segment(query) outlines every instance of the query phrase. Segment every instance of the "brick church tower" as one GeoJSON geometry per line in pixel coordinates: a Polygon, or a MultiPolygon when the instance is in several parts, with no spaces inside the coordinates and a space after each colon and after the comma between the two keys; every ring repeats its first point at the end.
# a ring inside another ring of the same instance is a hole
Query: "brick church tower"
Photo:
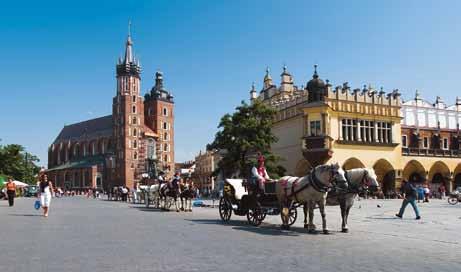
{"type": "Polygon", "coordinates": [[[163,79],[163,72],[157,71],[155,75],[155,84],[149,93],[145,95],[145,106],[146,125],[158,135],[157,146],[158,153],[157,156],[159,170],[165,172],[167,176],[171,177],[174,173],[175,166],[174,153],[174,106],[173,95],[165,89],[163,79]]]}
{"type": "Polygon", "coordinates": [[[117,172],[114,183],[118,185],[125,185],[132,188],[135,181],[139,180],[144,164],[145,152],[143,146],[142,136],[144,123],[144,104],[140,92],[140,79],[141,68],[139,62],[133,55],[132,42],[130,33],[128,33],[125,50],[125,54],[124,59],[120,58],[116,66],[117,90],[116,96],[113,99],[113,138],[115,143],[116,165],[117,172]]]}

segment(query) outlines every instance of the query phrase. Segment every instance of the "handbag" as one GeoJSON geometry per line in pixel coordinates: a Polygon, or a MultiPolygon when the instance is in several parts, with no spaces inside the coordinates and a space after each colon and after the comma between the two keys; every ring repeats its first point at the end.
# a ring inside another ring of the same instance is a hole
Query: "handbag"
{"type": "Polygon", "coordinates": [[[41,205],[40,200],[36,200],[34,204],[34,208],[37,210],[40,209],[41,205]]]}

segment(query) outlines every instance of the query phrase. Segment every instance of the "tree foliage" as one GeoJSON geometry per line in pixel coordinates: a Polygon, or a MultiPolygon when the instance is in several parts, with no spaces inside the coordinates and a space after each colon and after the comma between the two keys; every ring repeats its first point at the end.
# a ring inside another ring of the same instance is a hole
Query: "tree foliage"
{"type": "Polygon", "coordinates": [[[20,145],[14,144],[4,146],[0,145],[0,175],[10,176],[16,179],[30,184],[34,183],[35,175],[39,172],[40,168],[35,163],[39,161],[38,157],[26,152],[24,147],[20,145]]]}
{"type": "Polygon", "coordinates": [[[242,101],[233,114],[226,114],[222,117],[218,126],[220,130],[216,133],[214,141],[206,147],[209,150],[219,150],[223,155],[223,159],[218,163],[218,168],[215,174],[221,171],[226,178],[236,173],[244,177],[248,177],[252,166],[256,164],[256,153],[261,152],[265,157],[265,164],[270,176],[279,177],[286,171],[283,167],[275,165],[280,158],[274,155],[270,150],[271,144],[278,140],[271,131],[273,121],[276,111],[260,102],[256,101],[250,105],[242,101]]]}

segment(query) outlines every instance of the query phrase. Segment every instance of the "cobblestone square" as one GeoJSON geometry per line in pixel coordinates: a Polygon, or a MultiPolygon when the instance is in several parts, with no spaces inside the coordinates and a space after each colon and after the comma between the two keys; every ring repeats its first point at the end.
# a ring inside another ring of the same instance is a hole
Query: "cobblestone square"
{"type": "MultiPolygon", "coordinates": [[[[248,226],[245,217],[233,216],[228,224],[221,223],[217,208],[195,208],[192,213],[164,212],[138,205],[77,197],[53,199],[50,218],[44,218],[33,207],[34,199],[17,199],[14,208],[9,208],[6,201],[0,202],[0,216],[2,220],[0,270],[4,272],[15,271],[420,271],[456,271],[461,263],[461,240],[459,228],[461,221],[461,205],[453,206],[442,200],[433,200],[429,203],[420,204],[422,220],[416,222],[412,209],[408,207],[403,220],[394,217],[400,205],[400,200],[362,200],[355,203],[349,221],[350,233],[340,233],[339,207],[328,207],[327,212],[328,225],[333,234],[327,235],[310,235],[302,228],[303,218],[301,209],[297,222],[290,231],[281,231],[279,227],[280,220],[279,216],[268,216],[261,227],[248,226]]],[[[320,226],[320,217],[317,210],[315,216],[316,225],[320,226]]]]}

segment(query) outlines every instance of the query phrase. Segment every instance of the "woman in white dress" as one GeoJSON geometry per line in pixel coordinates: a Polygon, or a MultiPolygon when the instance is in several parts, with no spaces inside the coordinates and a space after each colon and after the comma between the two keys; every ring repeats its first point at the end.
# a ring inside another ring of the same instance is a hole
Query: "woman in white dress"
{"type": "Polygon", "coordinates": [[[46,174],[42,174],[40,178],[39,187],[39,193],[40,197],[41,205],[44,211],[44,217],[48,217],[48,214],[52,196],[53,189],[52,182],[47,180],[47,176],[46,174]]]}

